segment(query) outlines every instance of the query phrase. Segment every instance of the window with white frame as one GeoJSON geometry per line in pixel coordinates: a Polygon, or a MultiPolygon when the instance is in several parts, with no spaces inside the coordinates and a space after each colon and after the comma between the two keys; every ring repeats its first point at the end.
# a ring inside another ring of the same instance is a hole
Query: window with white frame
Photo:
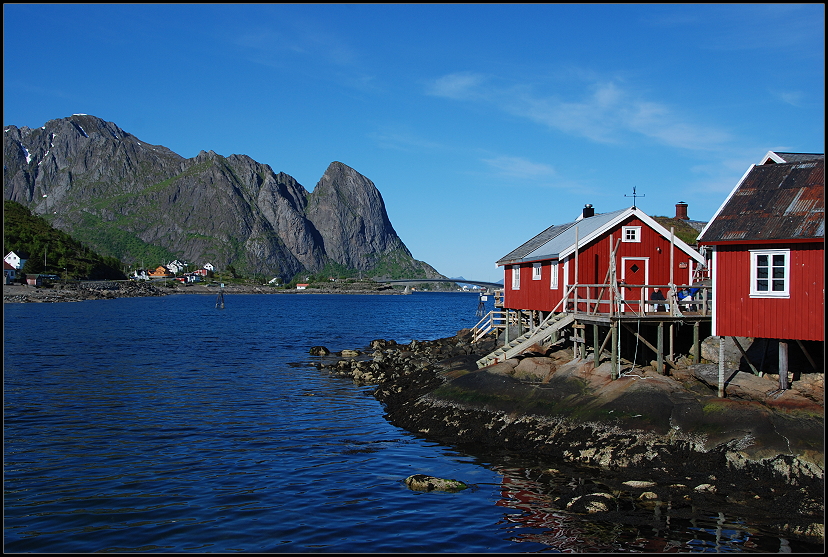
{"type": "Polygon", "coordinates": [[[550,289],[558,289],[558,261],[553,261],[550,265],[550,273],[551,277],[550,282],[550,289]]]}
{"type": "Polygon", "coordinates": [[[540,261],[535,263],[533,263],[533,267],[532,280],[541,280],[542,276],[542,269],[540,261]]]}
{"type": "Polygon", "coordinates": [[[780,250],[751,250],[751,282],[750,293],[751,297],[789,297],[790,273],[790,250],[784,249],[780,250]]]}
{"type": "Polygon", "coordinates": [[[512,265],[512,290],[520,290],[520,265],[512,265]]]}
{"type": "Polygon", "coordinates": [[[641,226],[623,226],[622,229],[622,242],[632,242],[641,243],[641,226]]]}

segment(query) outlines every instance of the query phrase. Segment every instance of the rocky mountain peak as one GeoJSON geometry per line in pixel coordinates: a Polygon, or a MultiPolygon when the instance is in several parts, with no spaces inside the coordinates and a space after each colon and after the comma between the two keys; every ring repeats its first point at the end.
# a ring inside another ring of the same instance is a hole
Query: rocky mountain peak
{"type": "Polygon", "coordinates": [[[278,276],[287,281],[300,272],[314,273],[328,267],[387,274],[397,272],[421,278],[438,278],[442,276],[425,263],[414,260],[389,221],[382,195],[371,180],[341,162],[331,162],[311,194],[293,178],[245,155],[220,156],[210,149],[189,160],[162,146],[145,143],[111,122],[84,113],[50,121],[39,129],[4,127],[4,198],[17,201],[102,254],[117,257],[130,264],[159,265],[177,257],[199,267],[208,262],[220,268],[230,265],[247,274],[278,276]]]}

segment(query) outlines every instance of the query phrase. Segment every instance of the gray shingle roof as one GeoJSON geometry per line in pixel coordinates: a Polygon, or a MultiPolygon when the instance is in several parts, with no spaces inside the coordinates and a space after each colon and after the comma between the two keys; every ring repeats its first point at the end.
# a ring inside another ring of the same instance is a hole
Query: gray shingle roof
{"type": "Polygon", "coordinates": [[[497,261],[496,265],[503,265],[512,264],[524,261],[533,261],[558,257],[560,253],[575,244],[576,234],[576,224],[579,241],[595,231],[603,227],[621,214],[630,209],[626,208],[614,212],[599,214],[564,224],[551,226],[497,261]]]}

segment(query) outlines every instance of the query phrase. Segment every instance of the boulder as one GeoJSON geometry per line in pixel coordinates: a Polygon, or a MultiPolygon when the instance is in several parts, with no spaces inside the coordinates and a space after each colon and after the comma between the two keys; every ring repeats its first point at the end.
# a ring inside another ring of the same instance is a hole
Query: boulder
{"type": "Polygon", "coordinates": [[[330,354],[330,351],[326,347],[322,346],[315,346],[310,348],[309,354],[315,356],[325,356],[330,354]]]}
{"type": "Polygon", "coordinates": [[[531,357],[523,358],[515,367],[513,376],[517,379],[540,382],[546,379],[549,375],[555,371],[556,367],[552,358],[542,357],[531,357]]]}
{"type": "Polygon", "coordinates": [[[405,482],[409,489],[417,491],[442,491],[453,492],[462,491],[470,486],[458,480],[438,478],[431,476],[419,474],[415,474],[406,478],[405,482]]]}

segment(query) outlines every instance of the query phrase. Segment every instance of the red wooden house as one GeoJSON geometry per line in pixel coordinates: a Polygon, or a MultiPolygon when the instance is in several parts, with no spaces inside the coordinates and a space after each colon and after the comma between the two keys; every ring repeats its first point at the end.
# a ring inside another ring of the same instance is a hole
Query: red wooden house
{"type": "Polygon", "coordinates": [[[769,153],[759,165],[752,165],[699,236],[699,243],[712,247],[712,274],[714,298],[712,331],[714,335],[802,341],[824,341],[824,154],[769,153]]]}
{"type": "MultiPolygon", "coordinates": [[[[497,261],[497,266],[504,266],[504,309],[558,312],[571,308],[560,302],[572,284],[597,285],[607,284],[614,279],[622,283],[620,293],[625,300],[652,299],[656,285],[667,285],[672,281],[676,285],[692,285],[695,268],[704,263],[702,255],[677,237],[672,237],[668,230],[638,208],[633,207],[597,215],[591,205],[587,205],[579,219],[565,224],[551,226],[497,261]],[[610,272],[612,258],[614,265],[614,274],[610,272]]],[[[610,294],[593,285],[591,292],[581,288],[578,297],[609,300],[610,294]]],[[[627,304],[627,310],[639,311],[638,304],[627,304]]]]}

